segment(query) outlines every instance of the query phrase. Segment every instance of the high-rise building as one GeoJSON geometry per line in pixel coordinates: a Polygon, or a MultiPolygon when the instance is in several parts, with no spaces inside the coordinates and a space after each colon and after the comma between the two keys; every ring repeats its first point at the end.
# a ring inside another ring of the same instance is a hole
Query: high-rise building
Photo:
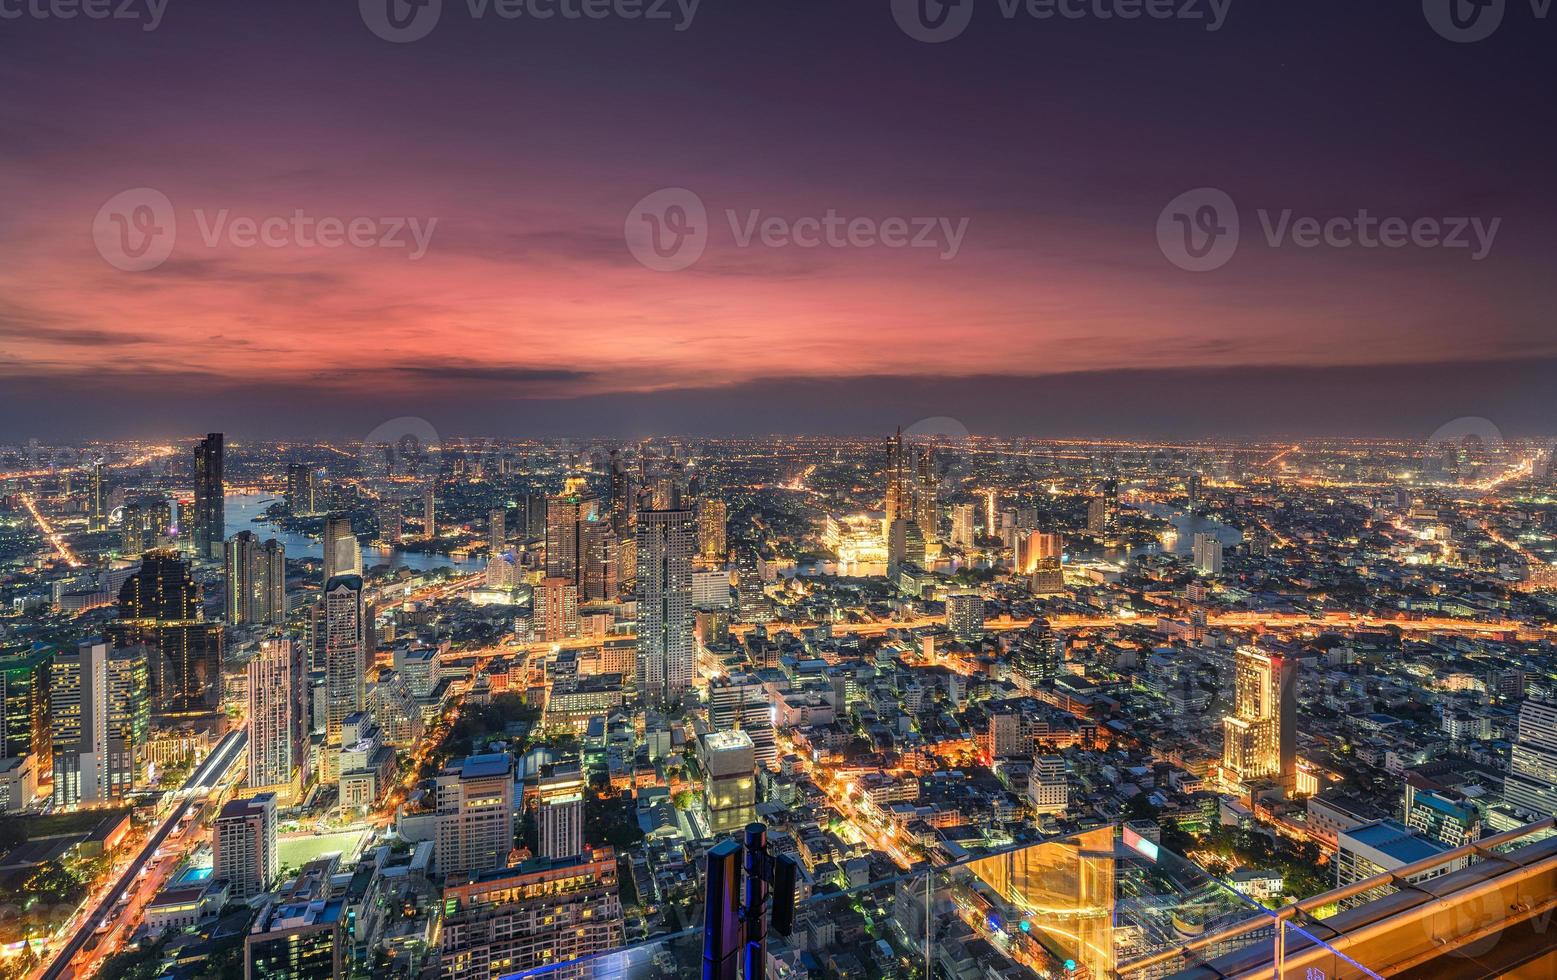
{"type": "Polygon", "coordinates": [[[927,542],[940,542],[940,529],[939,476],[933,448],[927,445],[919,456],[917,478],[914,489],[915,520],[927,542]]]}
{"type": "Polygon", "coordinates": [[[227,881],[230,889],[229,897],[232,902],[242,903],[267,891],[275,881],[279,870],[277,835],[276,796],[271,793],[261,793],[252,797],[228,801],[217,815],[212,832],[213,878],[227,881]]]}
{"type": "Polygon", "coordinates": [[[513,762],[506,753],[471,756],[447,766],[436,776],[435,861],[438,871],[447,877],[504,867],[514,847],[513,762]]]}
{"type": "Polygon", "coordinates": [[[489,511],[488,518],[488,542],[490,551],[495,554],[505,551],[507,538],[505,525],[506,519],[506,510],[502,508],[494,508],[489,511]]]}
{"type": "Polygon", "coordinates": [[[1069,782],[1064,757],[1056,755],[1039,755],[1034,758],[1029,774],[1027,797],[1034,811],[1039,814],[1062,814],[1067,810],[1069,802],[1069,782]]]}
{"type": "Polygon", "coordinates": [[[293,515],[302,516],[312,515],[317,512],[316,489],[316,477],[314,469],[309,465],[301,463],[289,463],[287,469],[287,478],[286,501],[289,509],[293,515]]]}
{"type": "Polygon", "coordinates": [[[234,625],[283,625],[286,617],[285,590],[286,565],[284,546],[273,538],[262,543],[255,533],[245,529],[225,542],[225,563],[227,588],[226,605],[227,623],[234,625]]]}
{"type": "Polygon", "coordinates": [[[676,705],[692,685],[693,661],[692,562],[695,536],[692,512],[678,509],[638,511],[636,536],[638,562],[636,588],[638,608],[638,692],[652,704],[662,706],[676,705]]]}
{"type": "Polygon", "coordinates": [[[975,546],[976,538],[975,522],[976,518],[976,506],[972,501],[955,504],[952,510],[952,522],[951,543],[955,546],[963,548],[971,548],[975,546]]]}
{"type": "Polygon", "coordinates": [[[718,731],[707,733],[699,741],[699,760],[705,774],[705,808],[710,832],[716,835],[739,830],[755,819],[756,792],[755,781],[755,747],[750,737],[744,730],[718,731]]]}
{"type": "Polygon", "coordinates": [[[727,550],[727,537],[728,507],[724,500],[711,497],[704,497],[698,501],[697,510],[698,532],[698,552],[703,559],[709,561],[723,561],[727,550]]]}
{"type": "Polygon", "coordinates": [[[585,549],[580,587],[580,597],[585,601],[615,600],[618,596],[619,582],[619,542],[614,530],[608,521],[600,520],[583,525],[585,532],[581,543],[585,549]]]}
{"type": "Polygon", "coordinates": [[[1518,736],[1511,750],[1509,768],[1505,778],[1504,795],[1508,803],[1523,812],[1537,817],[1550,816],[1557,812],[1557,703],[1529,697],[1522,705],[1519,717],[1518,736]]]}
{"type": "Polygon", "coordinates": [[[584,565],[587,558],[590,526],[599,520],[597,498],[577,493],[557,495],[547,498],[545,525],[545,577],[567,579],[582,588],[584,580],[584,565]]]}
{"type": "MultiPolygon", "coordinates": [[[[338,752],[342,743],[342,724],[348,716],[365,710],[367,657],[362,578],[355,575],[341,575],[328,580],[323,597],[325,621],[326,722],[325,733],[326,758],[338,752]]],[[[335,778],[334,769],[327,765],[326,778],[335,778]]]]}
{"type": "Polygon", "coordinates": [[[708,715],[711,728],[717,731],[744,730],[753,742],[755,764],[770,769],[777,768],[777,746],[773,723],[773,707],[766,689],[759,679],[751,675],[736,674],[710,680],[708,691],[708,715]]]}
{"type": "Polygon", "coordinates": [[[92,470],[91,495],[89,519],[89,529],[93,531],[100,531],[106,529],[107,525],[106,496],[106,489],[104,485],[104,462],[101,458],[94,462],[92,470]]]}
{"type": "Polygon", "coordinates": [[[224,436],[220,433],[211,433],[195,447],[194,501],[192,520],[193,539],[195,554],[202,559],[221,558],[225,523],[224,468],[224,436]]]}
{"type": "Polygon", "coordinates": [[[1474,802],[1450,790],[1430,787],[1424,779],[1411,774],[1407,779],[1404,797],[1404,825],[1415,834],[1452,848],[1456,848],[1479,841],[1482,831],[1482,820],[1480,811],[1474,802]]]}
{"type": "Polygon", "coordinates": [[[761,623],[771,621],[773,612],[772,604],[767,595],[759,560],[754,554],[745,553],[737,563],[736,580],[738,615],[742,623],[761,623]]]}
{"type": "Polygon", "coordinates": [[[612,848],[602,848],[559,859],[538,858],[518,865],[447,878],[443,893],[444,922],[440,938],[444,980],[497,980],[501,977],[539,974],[559,980],[580,980],[609,974],[611,956],[596,961],[598,968],[587,960],[620,947],[624,940],[623,916],[618,890],[618,860],[612,848]],[[586,960],[582,965],[567,966],[575,960],[586,960]]]}
{"type": "Polygon", "coordinates": [[[946,625],[956,639],[966,642],[972,642],[982,637],[984,630],[984,599],[978,592],[948,595],[945,601],[946,625]]]}
{"type": "Polygon", "coordinates": [[[49,681],[53,650],[39,647],[29,652],[0,657],[0,759],[32,757],[36,774],[52,773],[52,742],[49,721],[49,681]]]}
{"type": "Polygon", "coordinates": [[[326,583],[337,576],[348,575],[361,575],[363,571],[360,543],[356,537],[349,516],[328,516],[324,524],[322,545],[323,555],[323,578],[326,583]]]}
{"type": "Polygon", "coordinates": [[[145,754],[150,728],[150,702],[148,696],[148,650],[140,645],[110,650],[106,663],[106,732],[103,781],[109,798],[120,799],[142,786],[145,771],[145,754]]]}
{"type": "Polygon", "coordinates": [[[121,553],[125,555],[139,555],[148,550],[159,547],[171,527],[171,511],[167,499],[153,496],[139,496],[126,501],[122,509],[121,530],[121,553]]]}
{"type": "Polygon", "coordinates": [[[1221,574],[1223,567],[1223,544],[1213,533],[1197,532],[1192,540],[1192,559],[1196,570],[1203,575],[1213,576],[1221,574]]]}
{"type": "Polygon", "coordinates": [[[105,802],[108,798],[108,645],[100,640],[87,640],[75,649],[56,651],[51,664],[49,686],[51,735],[53,748],[52,799],[54,807],[67,807],[105,802]]]}
{"type": "Polygon", "coordinates": [[[403,541],[404,523],[404,504],[397,500],[386,500],[379,503],[376,509],[376,519],[378,527],[377,540],[388,545],[398,545],[403,541]]]}
{"type": "Polygon", "coordinates": [[[887,573],[889,580],[895,580],[904,563],[922,566],[925,560],[924,534],[915,520],[897,519],[890,524],[888,530],[888,540],[887,573]]]}
{"type": "Polygon", "coordinates": [[[585,782],[582,770],[577,764],[556,765],[539,777],[536,792],[537,808],[538,856],[545,858],[569,858],[581,854],[584,848],[584,798],[585,782]]]}
{"type": "Polygon", "coordinates": [[[1094,497],[1089,500],[1087,514],[1087,532],[1096,535],[1102,534],[1106,530],[1108,515],[1107,503],[1103,497],[1094,497]]]}
{"type": "Polygon", "coordinates": [[[144,646],[148,649],[148,688],[152,714],[163,717],[209,713],[219,707],[222,690],[221,663],[223,636],[221,624],[203,622],[200,588],[191,575],[189,562],[172,551],[149,551],[143,556],[141,568],[126,580],[119,593],[117,605],[119,619],[105,627],[110,640],[116,648],[144,646]]]}
{"type": "Polygon", "coordinates": [[[1258,780],[1276,780],[1289,796],[1296,788],[1296,692],[1298,660],[1252,647],[1241,647],[1236,654],[1234,671],[1235,695],[1234,712],[1224,717],[1224,770],[1241,785],[1258,780]]]}
{"type": "Polygon", "coordinates": [[[561,577],[549,577],[542,580],[541,587],[543,630],[543,637],[546,642],[554,642],[577,636],[579,632],[578,601],[578,587],[571,580],[561,577]]]}
{"type": "Polygon", "coordinates": [[[423,526],[424,536],[429,539],[437,538],[437,518],[436,487],[432,482],[425,487],[423,494],[423,526]]]}
{"type": "Polygon", "coordinates": [[[281,904],[266,904],[245,938],[245,980],[341,980],[345,977],[350,944],[343,927],[345,918],[345,898],[291,901],[281,904]]]}
{"type": "Polygon", "coordinates": [[[306,676],[300,651],[288,637],[276,635],[262,641],[259,650],[249,662],[247,668],[250,733],[248,756],[248,787],[252,790],[272,790],[288,804],[296,803],[296,795],[307,782],[307,725],[304,710],[306,676]]]}
{"type": "Polygon", "coordinates": [[[1029,575],[1029,590],[1035,595],[1047,595],[1060,594],[1066,591],[1062,561],[1058,556],[1038,559],[1029,575]]]}
{"type": "Polygon", "coordinates": [[[899,519],[908,520],[913,518],[912,497],[913,493],[912,476],[900,427],[895,436],[888,441],[887,450],[885,499],[886,527],[890,529],[893,523],[899,519]]]}

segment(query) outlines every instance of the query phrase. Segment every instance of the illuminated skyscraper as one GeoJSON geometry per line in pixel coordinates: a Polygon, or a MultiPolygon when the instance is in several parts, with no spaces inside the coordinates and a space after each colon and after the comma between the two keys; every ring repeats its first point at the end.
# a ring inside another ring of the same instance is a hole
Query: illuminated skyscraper
{"type": "Polygon", "coordinates": [[[223,633],[221,624],[204,622],[199,586],[191,575],[189,562],[172,551],[149,551],[143,556],[141,568],[125,581],[117,600],[119,619],[107,625],[106,632],[115,648],[148,647],[148,686],[152,713],[163,717],[207,713],[219,707],[222,689],[221,664],[223,633]]]}
{"type": "Polygon", "coordinates": [[[545,642],[555,642],[577,636],[579,631],[578,610],[578,587],[568,579],[561,577],[549,577],[542,580],[541,588],[545,642]]]}
{"type": "Polygon", "coordinates": [[[161,538],[167,534],[171,523],[171,512],[167,501],[161,497],[144,496],[129,500],[123,505],[121,527],[121,554],[138,556],[146,551],[159,546],[161,538]]]}
{"type": "Polygon", "coordinates": [[[107,527],[107,513],[105,507],[104,462],[101,458],[94,462],[92,474],[89,528],[94,531],[102,530],[107,527]]]}
{"type": "Polygon", "coordinates": [[[900,427],[895,436],[888,442],[887,451],[885,501],[886,526],[889,530],[895,520],[902,519],[911,519],[913,515],[912,500],[912,478],[900,427]]]}
{"type": "Polygon", "coordinates": [[[984,631],[984,602],[982,596],[977,593],[948,595],[945,600],[946,626],[957,639],[966,642],[971,642],[980,638],[984,631]]]}
{"type": "MultiPolygon", "coordinates": [[[[324,590],[325,622],[326,721],[325,729],[327,757],[338,752],[341,744],[342,724],[349,715],[366,710],[366,638],[364,620],[363,581],[358,575],[341,575],[331,579],[324,590]]],[[[326,778],[334,778],[327,770],[326,778]]]]}
{"type": "Polygon", "coordinates": [[[926,445],[919,458],[914,500],[915,506],[915,518],[927,543],[939,542],[940,538],[939,476],[933,448],[926,445]]]}
{"type": "Polygon", "coordinates": [[[49,723],[49,672],[54,651],[44,648],[0,658],[0,759],[32,756],[37,774],[52,772],[52,744],[49,723]]]}
{"type": "Polygon", "coordinates": [[[922,566],[925,560],[925,545],[923,533],[915,520],[900,519],[893,522],[888,529],[888,543],[887,574],[890,579],[895,579],[904,563],[908,563],[922,566]]]}
{"type": "Polygon", "coordinates": [[[674,705],[691,686],[693,667],[692,559],[695,539],[693,515],[689,510],[640,510],[637,520],[638,684],[640,694],[654,705],[674,705]]]}
{"type": "Polygon", "coordinates": [[[728,510],[726,503],[719,498],[705,497],[699,500],[697,510],[699,555],[704,559],[710,561],[723,561],[727,550],[727,532],[728,510]]]}
{"type": "Polygon", "coordinates": [[[1092,534],[1101,534],[1105,531],[1108,519],[1108,510],[1106,501],[1101,497],[1090,498],[1088,503],[1087,520],[1087,531],[1092,534]]]}
{"type": "Polygon", "coordinates": [[[376,519],[378,527],[378,541],[384,544],[397,545],[403,541],[404,513],[404,505],[399,500],[387,500],[381,502],[376,509],[376,519]]]}
{"type": "Polygon", "coordinates": [[[1557,812],[1557,703],[1531,698],[1523,703],[1519,717],[1518,736],[1512,749],[1504,789],[1506,800],[1515,807],[1536,816],[1550,816],[1557,812]]]}
{"type": "Polygon", "coordinates": [[[975,546],[976,524],[976,505],[971,502],[966,502],[955,505],[952,512],[952,522],[951,543],[957,547],[966,548],[971,548],[975,546]]]}
{"type": "Polygon", "coordinates": [[[316,514],[316,477],[312,467],[301,463],[290,463],[287,469],[287,482],[286,501],[292,514],[302,516],[316,514]]]}
{"type": "Polygon", "coordinates": [[[196,555],[201,558],[221,558],[224,536],[225,504],[223,477],[224,467],[224,436],[220,433],[212,433],[195,445],[195,462],[194,497],[192,521],[193,542],[196,555]]]}
{"type": "Polygon", "coordinates": [[[506,548],[506,511],[502,508],[494,508],[489,511],[488,518],[488,542],[490,551],[494,554],[500,553],[506,548]]]}
{"type": "Polygon", "coordinates": [[[1297,660],[1251,647],[1242,647],[1237,652],[1235,662],[1235,701],[1233,714],[1224,717],[1224,744],[1223,767],[1240,785],[1259,780],[1276,780],[1289,795],[1296,789],[1296,694],[1297,660]]]}
{"type": "Polygon", "coordinates": [[[423,523],[424,535],[429,539],[437,537],[437,520],[436,489],[434,484],[430,483],[426,487],[423,494],[423,523]]]}
{"type": "Polygon", "coordinates": [[[540,776],[537,787],[538,856],[545,858],[570,858],[582,853],[584,846],[584,797],[585,781],[581,769],[576,765],[559,765],[540,776]]]}
{"type": "Polygon", "coordinates": [[[109,651],[106,664],[106,747],[104,781],[109,798],[120,799],[141,786],[144,774],[143,757],[150,729],[150,705],[148,695],[148,650],[142,645],[109,651]]]}
{"type": "Polygon", "coordinates": [[[597,498],[580,494],[562,494],[547,498],[545,536],[545,570],[547,578],[564,578],[582,589],[584,582],[584,564],[587,560],[590,525],[596,523],[599,517],[597,498]]]}
{"type": "Polygon", "coordinates": [[[1203,575],[1212,576],[1221,574],[1223,567],[1223,544],[1213,533],[1197,532],[1192,541],[1192,559],[1196,570],[1203,575]]]}
{"type": "Polygon", "coordinates": [[[330,516],[325,521],[322,546],[323,554],[324,581],[328,582],[337,576],[362,574],[361,546],[353,531],[351,519],[345,516],[330,516]]]}
{"type": "Polygon", "coordinates": [[[52,801],[57,808],[104,802],[108,797],[108,645],[99,640],[88,640],[75,649],[56,652],[51,665],[49,687],[53,750],[52,801]]]}
{"type": "Polygon", "coordinates": [[[279,634],[263,641],[247,667],[250,736],[248,756],[248,786],[252,789],[270,788],[281,794],[285,803],[293,802],[293,793],[306,783],[306,722],[303,711],[304,671],[300,652],[288,638],[279,634]]]}
{"type": "Polygon", "coordinates": [[[226,596],[226,620],[231,625],[282,624],[285,620],[285,559],[284,546],[274,538],[261,544],[255,532],[244,530],[225,542],[226,596]]]}

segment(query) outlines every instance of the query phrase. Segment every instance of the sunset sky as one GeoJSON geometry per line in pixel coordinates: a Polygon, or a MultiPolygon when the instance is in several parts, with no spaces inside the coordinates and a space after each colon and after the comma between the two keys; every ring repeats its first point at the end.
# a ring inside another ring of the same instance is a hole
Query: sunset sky
{"type": "Polygon", "coordinates": [[[691,23],[474,18],[464,0],[447,0],[435,31],[412,44],[384,42],[346,0],[169,1],[160,25],[20,18],[0,27],[0,439],[228,431],[245,436],[355,433],[393,415],[423,415],[441,428],[503,435],[862,431],[937,414],[968,419],[970,429],[1051,434],[1337,432],[1424,434],[1458,415],[1486,415],[1513,432],[1549,432],[1556,355],[1551,61],[1557,27],[1515,2],[1500,33],[1478,44],[1452,44],[1429,29],[1418,2],[1234,2],[1219,32],[1193,21],[1007,20],[986,0],[963,37],[921,44],[896,28],[887,0],[704,0],[691,23]],[[1351,217],[1362,207],[1377,217],[1501,219],[1492,251],[1478,262],[1465,250],[1270,247],[1256,213],[1351,217]],[[740,247],[725,211],[783,217],[939,218],[967,224],[958,255],[943,261],[934,249],[740,247]],[[207,246],[198,224],[223,211],[230,217],[436,218],[425,258],[401,249],[207,246]],[[1182,191],[1219,187],[1238,203],[1244,236],[1232,262],[1207,274],[1179,270],[1157,248],[1158,214],[1182,191]],[[685,271],[647,270],[624,244],[624,220],[644,195],[670,186],[693,190],[710,213],[708,251],[685,271]],[[93,218],[115,194],[144,186],[166,194],[177,218],[178,241],[163,265],[134,273],[112,267],[94,245],[93,218]]]}

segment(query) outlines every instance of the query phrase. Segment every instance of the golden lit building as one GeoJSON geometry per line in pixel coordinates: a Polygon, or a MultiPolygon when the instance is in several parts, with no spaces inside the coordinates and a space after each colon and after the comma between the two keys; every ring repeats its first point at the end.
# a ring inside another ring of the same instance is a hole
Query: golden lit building
{"type": "Polygon", "coordinates": [[[1296,659],[1244,646],[1236,653],[1234,687],[1235,701],[1233,713],[1224,717],[1223,771],[1225,780],[1243,785],[1260,780],[1276,780],[1289,796],[1296,790],[1296,659]]]}

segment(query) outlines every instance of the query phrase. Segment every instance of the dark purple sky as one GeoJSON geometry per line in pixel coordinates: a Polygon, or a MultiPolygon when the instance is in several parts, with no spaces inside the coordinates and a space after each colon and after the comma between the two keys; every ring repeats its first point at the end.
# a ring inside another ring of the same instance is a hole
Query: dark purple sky
{"type": "Polygon", "coordinates": [[[1488,40],[1455,44],[1432,29],[1420,4],[1233,0],[1215,32],[1202,19],[1003,18],[999,0],[972,3],[960,37],[928,45],[898,29],[890,0],[704,0],[683,31],[671,20],[474,17],[467,0],[448,0],[425,38],[391,44],[373,34],[356,3],[169,1],[154,31],[150,20],[0,19],[0,439],[228,430],[238,435],[357,434],[388,417],[419,415],[446,432],[636,434],[649,432],[857,431],[948,414],[976,431],[1088,434],[1426,434],[1458,415],[1491,417],[1508,432],[1551,430],[1554,173],[1550,65],[1557,24],[1510,0],[1501,26],[1488,40]],[[685,269],[656,265],[623,228],[648,227],[666,187],[706,208],[704,250],[685,269]],[[1193,273],[1176,247],[1175,212],[1198,224],[1205,194],[1169,208],[1187,190],[1224,191],[1242,225],[1236,251],[1193,273]],[[1361,246],[1351,224],[1301,248],[1301,222],[1355,217],[1431,223],[1399,249],[1361,246]],[[874,236],[801,248],[806,219],[861,220],[874,236]],[[293,219],[362,221],[361,244],[319,247],[293,219]],[[880,241],[897,218],[931,247],[889,247],[880,241]],[[276,224],[273,242],[248,240],[243,220],[276,224]],[[152,227],[166,252],[133,267],[152,227]],[[743,242],[741,229],[780,219],[775,235],[743,242]],[[1264,228],[1290,212],[1290,235],[1273,245],[1264,228]]]}

